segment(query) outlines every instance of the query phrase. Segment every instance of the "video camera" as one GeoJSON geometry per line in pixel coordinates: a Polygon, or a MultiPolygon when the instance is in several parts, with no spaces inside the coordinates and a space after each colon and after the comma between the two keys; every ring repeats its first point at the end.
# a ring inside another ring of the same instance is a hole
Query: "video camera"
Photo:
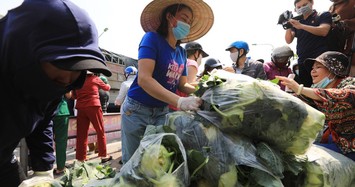
{"type": "Polygon", "coordinates": [[[287,10],[288,11],[283,12],[279,17],[278,23],[276,24],[281,24],[285,30],[290,29],[288,28],[292,28],[292,26],[289,22],[289,19],[301,20],[303,17],[303,15],[298,15],[300,16],[293,17],[293,15],[291,11],[287,10]]]}

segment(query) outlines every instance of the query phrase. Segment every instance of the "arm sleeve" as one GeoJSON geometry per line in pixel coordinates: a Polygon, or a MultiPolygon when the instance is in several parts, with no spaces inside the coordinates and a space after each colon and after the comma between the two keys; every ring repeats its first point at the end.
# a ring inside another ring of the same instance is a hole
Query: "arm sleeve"
{"type": "Polygon", "coordinates": [[[262,80],[267,80],[267,78],[263,65],[261,65],[263,64],[259,65],[257,71],[258,73],[257,78],[264,79],[262,80]]]}
{"type": "Polygon", "coordinates": [[[318,96],[322,98],[322,101],[319,102],[315,101],[315,102],[318,107],[327,108],[333,108],[340,107],[339,110],[340,110],[346,106],[350,106],[354,105],[354,102],[352,98],[354,98],[355,96],[355,90],[347,89],[316,89],[315,92],[318,96]]]}
{"type": "Polygon", "coordinates": [[[128,90],[128,88],[125,83],[122,83],[119,93],[116,98],[115,101],[115,102],[117,105],[121,105],[123,102],[127,94],[128,90]]]}
{"type": "Polygon", "coordinates": [[[61,100],[61,98],[49,104],[48,109],[45,113],[45,117],[40,121],[39,121],[37,125],[33,131],[30,135],[26,137],[26,141],[30,154],[31,159],[31,163],[33,171],[45,171],[49,170],[53,168],[53,164],[55,160],[53,144],[53,124],[52,119],[55,115],[58,105],[61,100]]]}
{"type": "Polygon", "coordinates": [[[105,83],[98,77],[94,78],[96,79],[96,83],[98,84],[100,90],[101,89],[105,91],[109,91],[111,87],[110,85],[105,83]]]}

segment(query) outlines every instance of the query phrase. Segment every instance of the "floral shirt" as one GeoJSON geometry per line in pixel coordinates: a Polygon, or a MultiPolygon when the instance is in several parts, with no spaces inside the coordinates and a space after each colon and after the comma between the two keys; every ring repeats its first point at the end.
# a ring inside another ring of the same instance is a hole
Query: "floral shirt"
{"type": "Polygon", "coordinates": [[[333,140],[344,154],[352,152],[355,152],[355,77],[349,77],[344,79],[337,85],[336,89],[319,89],[315,90],[315,94],[321,97],[323,101],[314,101],[315,107],[319,110],[324,113],[326,117],[325,124],[326,128],[323,135],[321,142],[326,143],[330,134],[332,135],[333,140]]]}

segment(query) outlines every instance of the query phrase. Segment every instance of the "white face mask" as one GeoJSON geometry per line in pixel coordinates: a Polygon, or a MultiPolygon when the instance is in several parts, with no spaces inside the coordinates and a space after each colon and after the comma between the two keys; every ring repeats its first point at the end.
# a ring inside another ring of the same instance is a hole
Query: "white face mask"
{"type": "Polygon", "coordinates": [[[235,51],[237,52],[230,53],[230,57],[233,62],[236,62],[238,59],[239,55],[239,51],[235,51]]]}
{"type": "Polygon", "coordinates": [[[299,75],[299,70],[295,70],[295,74],[298,75],[299,75]]]}
{"type": "Polygon", "coordinates": [[[308,4],[304,6],[297,9],[296,8],[296,12],[300,15],[304,15],[307,14],[312,11],[311,4],[312,3],[308,3],[308,4]]]}

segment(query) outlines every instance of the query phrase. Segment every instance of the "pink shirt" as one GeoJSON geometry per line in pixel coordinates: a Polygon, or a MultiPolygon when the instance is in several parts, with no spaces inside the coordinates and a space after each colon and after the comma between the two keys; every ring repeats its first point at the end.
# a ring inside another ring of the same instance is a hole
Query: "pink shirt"
{"type": "MultiPolygon", "coordinates": [[[[292,72],[291,68],[287,67],[282,68],[278,68],[273,62],[267,62],[263,64],[264,70],[266,74],[268,80],[272,80],[275,79],[275,76],[283,76],[287,77],[288,75],[292,73],[292,72]]],[[[278,84],[282,90],[285,90],[285,86],[281,84],[281,82],[278,83],[278,84]]]]}
{"type": "MultiPolygon", "coordinates": [[[[187,64],[187,68],[190,66],[192,66],[196,68],[197,70],[198,68],[198,64],[195,60],[187,59],[187,63],[185,64],[187,64]]],[[[176,94],[182,97],[187,97],[188,95],[186,93],[182,92],[177,89],[176,92],[176,94]]],[[[171,105],[169,105],[169,109],[170,108],[174,110],[179,110],[179,109],[171,105]]],[[[187,74],[189,73],[187,70],[187,74]]]]}

